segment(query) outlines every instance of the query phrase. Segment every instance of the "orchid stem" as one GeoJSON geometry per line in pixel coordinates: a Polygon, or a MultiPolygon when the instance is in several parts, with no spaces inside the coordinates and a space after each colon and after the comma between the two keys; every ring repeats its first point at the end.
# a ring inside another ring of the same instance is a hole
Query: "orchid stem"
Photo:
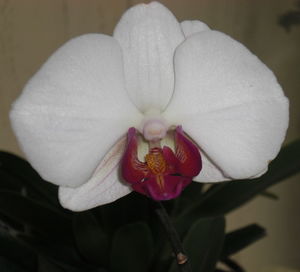
{"type": "Polygon", "coordinates": [[[157,203],[155,211],[159,218],[164,228],[167,235],[173,251],[179,271],[182,272],[191,272],[190,262],[189,264],[188,258],[184,250],[178,234],[169,217],[167,212],[164,207],[160,202],[155,202],[157,203]]]}

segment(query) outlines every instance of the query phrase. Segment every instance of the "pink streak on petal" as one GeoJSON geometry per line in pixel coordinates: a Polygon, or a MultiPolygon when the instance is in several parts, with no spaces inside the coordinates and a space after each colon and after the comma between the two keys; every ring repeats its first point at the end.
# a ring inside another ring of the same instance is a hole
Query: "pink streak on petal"
{"type": "Polygon", "coordinates": [[[179,173],[184,176],[191,177],[197,176],[200,172],[202,168],[202,163],[201,156],[199,150],[195,144],[185,136],[181,126],[176,127],[175,136],[175,140],[176,150],[175,154],[178,160],[179,160],[178,169],[179,173]]]}

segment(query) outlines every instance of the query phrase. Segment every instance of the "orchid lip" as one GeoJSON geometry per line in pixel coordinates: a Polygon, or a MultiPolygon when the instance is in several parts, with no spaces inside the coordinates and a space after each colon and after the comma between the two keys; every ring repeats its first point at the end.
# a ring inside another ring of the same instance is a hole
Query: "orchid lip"
{"type": "Polygon", "coordinates": [[[145,157],[145,161],[140,161],[137,156],[138,145],[138,131],[134,128],[130,128],[128,131],[128,143],[121,164],[121,172],[124,180],[131,185],[132,189],[140,193],[148,196],[157,201],[163,200],[167,200],[178,197],[182,191],[192,180],[194,176],[198,175],[202,167],[201,156],[198,147],[185,136],[181,126],[179,126],[171,132],[174,134],[175,148],[175,152],[168,146],[160,147],[160,141],[149,141],[149,152],[145,157]]]}

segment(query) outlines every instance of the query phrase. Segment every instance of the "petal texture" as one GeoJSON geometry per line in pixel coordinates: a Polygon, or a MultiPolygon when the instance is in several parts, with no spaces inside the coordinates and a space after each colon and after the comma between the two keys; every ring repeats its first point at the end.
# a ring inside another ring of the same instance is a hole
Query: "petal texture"
{"type": "Polygon", "coordinates": [[[75,188],[59,187],[59,199],[62,206],[73,211],[82,211],[93,208],[97,206],[112,202],[126,195],[132,191],[129,186],[126,185],[121,182],[119,176],[119,164],[126,146],[126,137],[123,137],[115,144],[111,150],[107,153],[102,161],[89,181],[81,186],[75,188]]]}
{"type": "Polygon", "coordinates": [[[174,76],[173,59],[175,48],[183,41],[184,37],[180,25],[171,12],[158,2],[153,2],[149,4],[140,4],[130,9],[123,15],[114,32],[114,36],[119,42],[122,48],[124,61],[124,67],[126,82],[126,87],[131,99],[138,108],[144,112],[152,108],[163,110],[172,96],[174,85],[174,76]]]}
{"type": "Polygon", "coordinates": [[[22,94],[13,106],[11,113],[11,121],[22,148],[33,167],[40,173],[43,178],[58,185],[75,187],[87,181],[108,150],[130,126],[138,124],[141,118],[140,114],[129,99],[124,88],[124,84],[121,49],[116,41],[111,37],[98,34],[88,34],[71,40],[54,53],[33,78],[27,84],[22,94]]]}
{"type": "Polygon", "coordinates": [[[223,172],[225,176],[234,179],[240,179],[256,177],[264,173],[270,161],[274,159],[278,153],[285,136],[285,132],[287,128],[288,104],[286,99],[270,99],[270,100],[236,106],[202,115],[196,115],[195,117],[187,118],[183,123],[186,130],[206,153],[209,157],[223,172]]]}
{"type": "MultiPolygon", "coordinates": [[[[255,56],[242,45],[224,34],[214,31],[205,31],[188,37],[178,48],[175,55],[175,66],[176,82],[174,95],[165,113],[165,118],[175,125],[182,124],[184,129],[198,144],[209,160],[225,177],[239,179],[257,176],[265,171],[269,163],[278,153],[286,132],[288,124],[288,100],[284,97],[283,93],[272,72],[255,56]]],[[[218,181],[216,176],[214,181],[218,181]]]]}
{"type": "Polygon", "coordinates": [[[186,37],[190,36],[199,32],[205,31],[210,29],[206,24],[200,21],[196,20],[187,20],[182,22],[181,23],[181,27],[183,32],[185,36],[186,37]]]}
{"type": "Polygon", "coordinates": [[[227,181],[231,179],[227,177],[226,177],[222,171],[207,157],[203,150],[200,150],[202,161],[202,169],[198,176],[194,177],[193,180],[194,181],[199,182],[212,183],[216,182],[227,181]]]}

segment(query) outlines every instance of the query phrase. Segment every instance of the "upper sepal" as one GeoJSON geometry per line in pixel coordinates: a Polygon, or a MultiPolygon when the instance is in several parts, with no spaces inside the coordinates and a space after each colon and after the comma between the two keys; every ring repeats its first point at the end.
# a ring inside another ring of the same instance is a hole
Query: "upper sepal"
{"type": "Polygon", "coordinates": [[[126,88],[130,98],[139,110],[143,112],[154,108],[162,110],[166,107],[172,96],[174,88],[174,73],[173,60],[175,51],[178,45],[185,39],[180,25],[174,16],[168,9],[158,2],[152,2],[148,4],[140,4],[133,7],[125,12],[114,30],[114,37],[119,43],[122,49],[125,80],[126,88]]]}

